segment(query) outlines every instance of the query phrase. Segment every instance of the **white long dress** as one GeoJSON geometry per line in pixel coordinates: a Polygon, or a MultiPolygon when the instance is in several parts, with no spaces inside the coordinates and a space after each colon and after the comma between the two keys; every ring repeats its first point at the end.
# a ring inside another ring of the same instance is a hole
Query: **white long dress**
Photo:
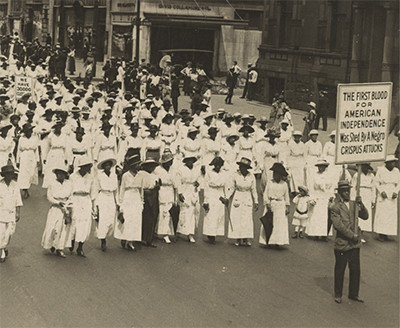
{"type": "Polygon", "coordinates": [[[300,186],[305,186],[305,167],[306,163],[304,155],[305,153],[305,145],[301,140],[298,144],[293,140],[289,140],[288,145],[289,148],[288,165],[291,176],[292,185],[293,191],[299,191],[296,189],[300,186]]]}
{"type": "Polygon", "coordinates": [[[69,162],[68,161],[68,155],[70,154],[69,147],[69,140],[68,135],[62,132],[58,137],[53,132],[48,135],[49,145],[49,151],[45,159],[46,160],[43,183],[42,187],[47,188],[51,180],[55,180],[55,176],[52,170],[57,167],[65,167],[65,161],[69,162]]]}
{"type": "Polygon", "coordinates": [[[55,179],[50,184],[47,190],[47,198],[51,205],[47,217],[46,225],[44,231],[42,238],[42,247],[45,249],[49,249],[53,247],[58,250],[64,250],[70,230],[71,224],[65,224],[65,219],[67,207],[73,205],[69,203],[72,193],[72,185],[69,180],[65,180],[61,183],[55,179]],[[63,209],[59,205],[60,202],[67,204],[63,209]]]}
{"type": "Polygon", "coordinates": [[[173,172],[172,166],[169,171],[166,171],[161,165],[155,169],[154,174],[161,180],[161,184],[158,195],[159,197],[159,216],[157,230],[157,235],[174,235],[172,220],[169,211],[174,203],[175,199],[175,190],[177,185],[175,172],[173,172]]]}
{"type": "Polygon", "coordinates": [[[119,196],[120,210],[123,214],[125,220],[124,223],[117,221],[115,226],[114,237],[121,240],[134,241],[142,241],[142,213],[143,209],[142,194],[142,180],[137,174],[134,176],[131,171],[127,171],[122,177],[119,196]]]}
{"type": "Polygon", "coordinates": [[[307,234],[310,236],[327,236],[328,210],[328,206],[329,198],[334,196],[335,181],[331,175],[327,170],[322,173],[318,172],[314,174],[309,189],[311,198],[317,203],[310,212],[309,223],[307,227],[307,234]]]}
{"type": "Polygon", "coordinates": [[[98,192],[96,199],[96,205],[98,206],[99,216],[99,221],[95,233],[98,239],[103,239],[113,234],[114,230],[114,226],[116,218],[116,208],[118,197],[117,193],[118,189],[118,182],[117,175],[112,171],[108,177],[104,171],[100,171],[97,176],[96,183],[97,184],[96,189],[98,192]]]}
{"type": "Polygon", "coordinates": [[[225,233],[225,205],[220,201],[219,197],[226,197],[226,188],[228,180],[227,173],[221,170],[219,173],[211,169],[207,171],[204,180],[204,203],[209,204],[209,212],[205,214],[203,225],[203,234],[207,236],[223,236],[225,233]]]}
{"type": "Polygon", "coordinates": [[[245,177],[238,171],[232,174],[232,175],[227,192],[227,197],[228,199],[233,196],[230,212],[230,223],[228,227],[228,238],[235,239],[252,238],[254,237],[253,214],[253,202],[258,205],[258,198],[256,188],[256,181],[254,175],[249,172],[245,177]]]}
{"type": "Polygon", "coordinates": [[[201,175],[200,169],[197,166],[190,170],[185,164],[177,171],[177,175],[179,183],[178,188],[178,194],[181,194],[185,197],[184,202],[180,202],[180,216],[177,229],[177,232],[186,235],[194,234],[196,228],[198,223],[199,217],[199,200],[198,187],[195,187],[195,182],[199,183],[201,175]]]}
{"type": "MultiPolygon", "coordinates": [[[[88,173],[83,176],[78,171],[71,174],[70,178],[72,185],[72,191],[73,193],[71,199],[73,207],[72,212],[72,221],[69,242],[73,240],[77,242],[86,242],[89,238],[92,220],[92,201],[95,200],[96,195],[93,174],[88,173]]],[[[67,241],[67,247],[70,247],[67,241]]]]}
{"type": "Polygon", "coordinates": [[[11,236],[14,234],[16,227],[16,207],[23,206],[22,202],[21,195],[18,185],[13,179],[8,187],[4,180],[5,179],[0,179],[0,249],[6,248],[10,241],[11,236]]]}
{"type": "Polygon", "coordinates": [[[38,147],[39,143],[38,138],[33,134],[29,139],[23,136],[19,139],[18,147],[17,158],[16,162],[20,164],[19,172],[17,181],[20,189],[29,189],[31,184],[38,185],[38,172],[37,163],[39,162],[38,147]]]}
{"type": "MultiPolygon", "coordinates": [[[[362,231],[372,232],[372,205],[375,201],[376,195],[376,190],[374,182],[375,175],[370,171],[367,175],[361,172],[360,183],[360,196],[362,197],[362,201],[364,205],[368,211],[369,215],[367,220],[359,220],[359,226],[362,231]]],[[[352,184],[353,188],[351,188],[350,195],[352,200],[355,200],[356,194],[356,187],[358,172],[356,172],[353,176],[351,185],[352,184]]]]}
{"type": "MultiPolygon", "coordinates": [[[[271,209],[273,213],[273,228],[272,233],[269,240],[269,244],[276,245],[289,245],[288,220],[285,212],[286,210],[286,206],[291,204],[290,203],[288,187],[286,182],[282,180],[278,183],[272,179],[268,181],[263,197],[265,207],[264,212],[264,216],[267,211],[267,204],[271,206],[271,209]]],[[[264,227],[262,224],[261,227],[259,241],[260,244],[266,244],[266,237],[264,227]]]]}
{"type": "Polygon", "coordinates": [[[397,235],[398,225],[398,199],[392,199],[393,192],[399,194],[400,186],[400,173],[398,168],[394,168],[390,172],[385,166],[378,168],[375,178],[375,185],[377,192],[377,197],[374,227],[374,232],[380,234],[393,235],[397,235]],[[384,199],[382,197],[382,192],[386,193],[388,198],[384,199]]]}
{"type": "Polygon", "coordinates": [[[11,153],[11,157],[12,159],[12,154],[13,148],[15,145],[13,140],[10,134],[9,134],[4,138],[0,137],[0,168],[6,165],[7,165],[8,160],[11,153]]]}

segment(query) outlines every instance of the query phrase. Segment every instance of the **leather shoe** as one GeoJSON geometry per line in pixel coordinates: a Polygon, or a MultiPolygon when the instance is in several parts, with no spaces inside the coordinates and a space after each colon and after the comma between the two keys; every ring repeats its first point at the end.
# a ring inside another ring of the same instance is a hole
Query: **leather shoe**
{"type": "Polygon", "coordinates": [[[334,299],[336,303],[341,304],[342,302],[342,301],[341,297],[335,297],[335,299],[334,299]]]}
{"type": "Polygon", "coordinates": [[[363,300],[357,296],[358,297],[350,297],[349,295],[349,299],[355,301],[362,303],[364,303],[364,300],[363,300]]]}
{"type": "Polygon", "coordinates": [[[50,249],[51,253],[54,253],[55,249],[55,247],[51,247],[50,249]]]}
{"type": "Polygon", "coordinates": [[[8,249],[5,249],[5,255],[7,258],[9,253],[8,249]]]}
{"type": "Polygon", "coordinates": [[[0,263],[4,263],[6,259],[7,258],[0,258],[0,263]]]}
{"type": "Polygon", "coordinates": [[[136,250],[135,246],[131,245],[132,244],[127,244],[126,247],[128,250],[128,251],[132,251],[136,252],[136,250]]]}
{"type": "Polygon", "coordinates": [[[60,256],[62,258],[66,258],[66,256],[62,250],[57,250],[56,252],[58,256],[60,256]]]}
{"type": "Polygon", "coordinates": [[[79,250],[81,251],[77,251],[77,254],[78,256],[86,258],[86,256],[83,251],[84,250],[79,250]]]}

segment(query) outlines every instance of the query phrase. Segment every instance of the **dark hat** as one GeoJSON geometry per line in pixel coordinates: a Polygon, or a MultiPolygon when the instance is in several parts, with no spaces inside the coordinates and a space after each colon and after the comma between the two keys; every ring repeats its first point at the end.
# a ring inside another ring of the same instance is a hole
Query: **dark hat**
{"type": "Polygon", "coordinates": [[[67,176],[68,176],[68,172],[66,168],[57,167],[55,168],[51,171],[55,174],[58,172],[62,172],[67,176]]]}
{"type": "Polygon", "coordinates": [[[165,149],[164,153],[162,155],[160,162],[160,164],[163,164],[171,161],[175,158],[174,157],[172,153],[169,149],[165,149]]]}
{"type": "Polygon", "coordinates": [[[137,122],[133,122],[130,127],[131,130],[136,130],[140,129],[139,123],[137,122]]]}
{"type": "Polygon", "coordinates": [[[128,166],[132,166],[138,164],[142,163],[141,162],[140,159],[140,155],[135,155],[137,154],[133,155],[127,159],[127,162],[128,166]]]}
{"type": "Polygon", "coordinates": [[[100,98],[102,95],[102,93],[98,91],[93,91],[95,92],[92,92],[91,96],[94,98],[100,98]]]}
{"type": "Polygon", "coordinates": [[[12,128],[12,125],[10,124],[6,124],[4,125],[0,125],[0,131],[7,130],[7,131],[12,128]]]}
{"type": "Polygon", "coordinates": [[[51,108],[47,108],[42,116],[43,117],[48,115],[51,114],[53,115],[54,113],[52,109],[51,108]]]}
{"type": "Polygon", "coordinates": [[[220,156],[216,156],[211,162],[209,165],[211,166],[215,165],[219,165],[223,166],[224,162],[224,161],[220,156]]]}
{"type": "Polygon", "coordinates": [[[193,161],[194,164],[197,160],[198,159],[194,156],[187,156],[189,157],[185,157],[182,161],[185,163],[189,161],[193,161]]]}
{"type": "Polygon", "coordinates": [[[31,125],[30,123],[27,123],[23,125],[22,128],[22,132],[25,133],[30,130],[33,130],[35,126],[31,125]]]}
{"type": "Polygon", "coordinates": [[[374,171],[373,170],[373,169],[370,162],[366,162],[364,163],[360,163],[361,166],[364,166],[368,168],[368,170],[374,171]]]}
{"type": "Polygon", "coordinates": [[[78,126],[74,132],[77,134],[80,133],[81,134],[85,134],[85,129],[83,127],[79,126],[78,126]]]}
{"type": "Polygon", "coordinates": [[[112,125],[108,122],[104,123],[103,123],[101,127],[102,132],[103,131],[107,129],[111,129],[112,127],[112,125]]]}
{"type": "Polygon", "coordinates": [[[165,123],[165,121],[169,118],[173,119],[175,117],[170,113],[168,112],[164,117],[162,120],[163,123],[165,123]]]}
{"type": "Polygon", "coordinates": [[[180,112],[181,116],[183,114],[189,114],[189,110],[187,109],[182,109],[180,112]]]}
{"type": "Polygon", "coordinates": [[[158,162],[153,159],[154,158],[149,157],[149,158],[142,162],[142,166],[145,165],[151,165],[158,166],[159,164],[158,162]]]}
{"type": "Polygon", "coordinates": [[[10,116],[10,120],[18,119],[18,121],[21,119],[19,115],[15,114],[14,114],[10,116]]]}
{"type": "Polygon", "coordinates": [[[213,126],[208,129],[208,134],[215,133],[217,133],[219,130],[217,127],[213,126]]]}
{"type": "Polygon", "coordinates": [[[229,140],[227,139],[234,138],[236,142],[240,137],[238,136],[240,135],[234,134],[230,134],[232,135],[228,135],[226,138],[227,142],[229,140]]]}
{"type": "Polygon", "coordinates": [[[285,168],[282,163],[281,163],[275,162],[277,163],[274,163],[272,167],[269,169],[280,174],[284,177],[288,176],[288,174],[285,168]]]}
{"type": "Polygon", "coordinates": [[[340,180],[338,183],[338,185],[336,189],[337,190],[345,189],[349,189],[352,188],[351,184],[346,180],[340,180]]]}
{"type": "Polygon", "coordinates": [[[253,168],[251,166],[251,160],[247,158],[244,157],[243,156],[239,162],[235,162],[239,165],[242,165],[247,167],[249,169],[253,168]]]}
{"type": "Polygon", "coordinates": [[[154,124],[150,124],[148,129],[146,129],[146,132],[155,131],[159,131],[159,127],[158,126],[154,124]]]}
{"type": "Polygon", "coordinates": [[[2,167],[1,168],[1,173],[0,173],[3,177],[6,173],[15,173],[15,170],[13,165],[6,165],[2,167]]]}
{"type": "Polygon", "coordinates": [[[62,121],[60,120],[56,120],[58,121],[55,121],[54,126],[53,124],[52,128],[55,128],[60,126],[63,127],[64,125],[62,121]]]}
{"type": "Polygon", "coordinates": [[[35,112],[31,110],[29,110],[24,114],[27,116],[34,116],[35,114],[35,112]]]}
{"type": "Polygon", "coordinates": [[[227,113],[223,119],[224,122],[231,121],[231,122],[235,120],[235,118],[229,113],[227,113]]]}
{"type": "Polygon", "coordinates": [[[238,132],[242,132],[241,133],[245,131],[249,131],[247,132],[252,133],[255,131],[254,128],[248,125],[245,125],[241,127],[238,132]]]}
{"type": "Polygon", "coordinates": [[[275,137],[275,138],[280,136],[280,132],[276,127],[272,127],[274,128],[271,128],[267,130],[267,135],[266,133],[265,137],[270,137],[268,138],[274,137],[275,137]]]}

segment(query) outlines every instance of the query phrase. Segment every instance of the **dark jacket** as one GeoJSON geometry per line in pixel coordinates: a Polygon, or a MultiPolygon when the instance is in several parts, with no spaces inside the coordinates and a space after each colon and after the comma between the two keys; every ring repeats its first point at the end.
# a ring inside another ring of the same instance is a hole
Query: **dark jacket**
{"type": "MultiPolygon", "coordinates": [[[[358,221],[355,217],[355,208],[356,204],[355,201],[349,201],[349,209],[347,206],[341,199],[330,208],[331,214],[331,218],[333,225],[337,232],[334,247],[334,249],[341,251],[347,251],[354,248],[359,248],[361,245],[361,231],[358,225],[358,221]],[[356,233],[358,236],[357,241],[353,241],[353,237],[356,233]]],[[[362,203],[359,207],[358,217],[364,220],[368,220],[368,211],[362,203]]]]}
{"type": "Polygon", "coordinates": [[[237,77],[234,76],[232,72],[228,71],[226,79],[226,84],[228,87],[229,88],[234,88],[235,86],[237,81],[237,77]]]}

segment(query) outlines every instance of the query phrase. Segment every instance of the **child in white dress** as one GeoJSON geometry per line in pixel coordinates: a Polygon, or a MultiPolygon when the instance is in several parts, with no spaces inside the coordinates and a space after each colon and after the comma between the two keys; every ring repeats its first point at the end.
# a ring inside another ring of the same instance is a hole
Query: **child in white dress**
{"type": "Polygon", "coordinates": [[[309,218],[309,206],[313,206],[313,202],[310,197],[308,193],[308,189],[304,186],[298,186],[299,194],[293,199],[293,203],[297,205],[293,216],[292,224],[295,226],[295,230],[291,238],[299,238],[303,239],[304,237],[303,233],[307,225],[309,218]]]}

